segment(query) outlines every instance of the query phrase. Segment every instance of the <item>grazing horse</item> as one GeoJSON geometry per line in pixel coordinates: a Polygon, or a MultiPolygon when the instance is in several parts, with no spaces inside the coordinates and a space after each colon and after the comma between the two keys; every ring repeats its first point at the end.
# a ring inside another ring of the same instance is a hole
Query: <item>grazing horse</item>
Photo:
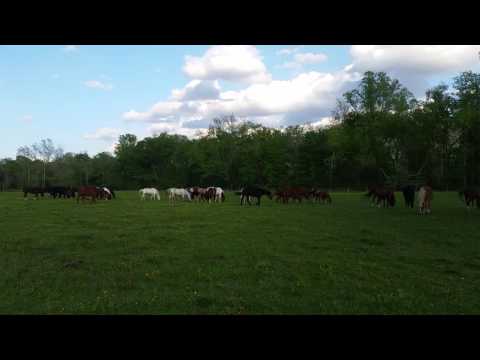
{"type": "Polygon", "coordinates": [[[468,188],[463,190],[459,191],[459,195],[462,200],[466,203],[467,209],[470,209],[470,205],[474,205],[476,201],[477,207],[478,208],[480,208],[480,193],[477,189],[469,188],[468,188]]]}
{"type": "Polygon", "coordinates": [[[310,193],[307,189],[299,187],[297,188],[292,188],[288,189],[285,191],[288,203],[288,199],[297,200],[300,204],[302,201],[302,199],[309,199],[310,197],[310,193]]]}
{"type": "Polygon", "coordinates": [[[166,191],[168,195],[170,203],[171,201],[175,202],[177,196],[181,197],[183,199],[189,199],[187,200],[191,201],[191,196],[190,192],[185,189],[181,188],[170,188],[166,190],[166,191]]]}
{"type": "Polygon", "coordinates": [[[29,194],[31,194],[35,195],[35,199],[39,200],[38,199],[38,196],[41,195],[43,199],[44,195],[44,193],[47,192],[46,189],[39,187],[24,187],[23,190],[25,200],[29,194]]]}
{"type": "Polygon", "coordinates": [[[433,192],[431,187],[429,186],[422,186],[419,191],[418,194],[418,214],[427,214],[431,213],[431,202],[433,198],[433,192]]]}
{"type": "Polygon", "coordinates": [[[368,191],[366,196],[372,200],[371,206],[376,205],[381,208],[381,203],[385,207],[394,207],[395,203],[395,196],[393,191],[386,189],[382,187],[369,187],[368,191]]]}
{"type": "Polygon", "coordinates": [[[207,196],[206,196],[208,188],[193,187],[187,190],[190,192],[192,200],[196,200],[194,199],[197,198],[197,201],[203,200],[207,200],[207,196]]]}
{"type": "Polygon", "coordinates": [[[110,200],[114,199],[116,198],[115,193],[112,188],[112,187],[104,185],[101,185],[100,187],[103,191],[103,193],[104,197],[110,200]]]}
{"type": "Polygon", "coordinates": [[[77,198],[77,204],[81,198],[83,202],[86,198],[90,197],[92,203],[96,201],[98,192],[97,191],[97,187],[93,186],[83,186],[78,189],[77,198]]]}
{"type": "MultiPolygon", "coordinates": [[[[207,193],[209,189],[214,189],[213,198],[214,202],[223,202],[225,201],[225,197],[223,189],[219,187],[211,187],[207,188],[207,193]]],[[[210,195],[212,195],[211,193],[210,195]]]]}
{"type": "Polygon", "coordinates": [[[110,200],[112,200],[113,196],[112,192],[111,191],[111,190],[106,187],[102,187],[102,188],[104,192],[105,195],[106,193],[106,198],[110,200]]]}
{"type": "Polygon", "coordinates": [[[96,187],[97,191],[97,199],[105,200],[106,199],[111,200],[112,198],[112,194],[110,190],[108,188],[104,187],[96,187]]]}
{"type": "Polygon", "coordinates": [[[50,195],[52,197],[55,199],[58,197],[59,198],[70,198],[72,195],[70,188],[62,186],[55,186],[53,187],[49,187],[48,186],[47,191],[50,195]]]}
{"type": "Polygon", "coordinates": [[[272,201],[272,196],[271,192],[265,189],[257,187],[252,186],[248,186],[244,188],[243,188],[240,193],[241,197],[241,205],[243,205],[245,199],[249,205],[251,205],[250,198],[250,197],[254,197],[257,198],[257,206],[260,206],[260,201],[262,196],[265,195],[269,197],[272,201]]]}
{"type": "Polygon", "coordinates": [[[216,200],[216,196],[217,192],[216,187],[211,187],[207,188],[205,193],[204,195],[204,199],[210,203],[216,200]]]}
{"type": "Polygon", "coordinates": [[[315,190],[313,190],[310,195],[313,196],[314,201],[318,202],[331,204],[333,202],[329,193],[325,191],[315,190]]]}
{"type": "Polygon", "coordinates": [[[404,197],[405,203],[406,206],[412,208],[414,207],[414,205],[416,186],[414,185],[407,185],[401,188],[404,197]]]}
{"type": "Polygon", "coordinates": [[[140,195],[142,200],[144,200],[147,194],[148,195],[152,198],[150,199],[156,200],[154,199],[160,200],[160,194],[158,190],[154,188],[146,188],[139,190],[139,192],[140,195]]]}
{"type": "Polygon", "coordinates": [[[290,199],[293,201],[297,200],[300,204],[302,201],[302,199],[309,199],[311,195],[311,191],[308,191],[307,189],[300,187],[296,188],[289,188],[276,191],[275,196],[276,196],[276,200],[277,202],[281,200],[283,204],[284,203],[288,203],[290,199]]]}

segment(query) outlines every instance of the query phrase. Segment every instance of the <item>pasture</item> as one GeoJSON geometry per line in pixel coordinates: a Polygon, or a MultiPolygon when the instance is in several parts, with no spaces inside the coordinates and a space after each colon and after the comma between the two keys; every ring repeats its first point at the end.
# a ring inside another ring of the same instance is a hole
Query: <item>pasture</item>
{"type": "Polygon", "coordinates": [[[480,314],[480,209],[468,211],[455,193],[434,193],[431,215],[417,216],[414,210],[405,208],[401,194],[397,193],[397,205],[390,209],[371,208],[360,193],[332,193],[333,204],[278,204],[264,197],[261,206],[239,206],[239,197],[227,192],[225,204],[217,204],[177,202],[175,206],[169,205],[167,196],[161,191],[161,201],[141,201],[137,192],[117,192],[117,200],[80,204],[71,199],[24,200],[22,193],[0,193],[0,260],[1,314],[480,314]]]}

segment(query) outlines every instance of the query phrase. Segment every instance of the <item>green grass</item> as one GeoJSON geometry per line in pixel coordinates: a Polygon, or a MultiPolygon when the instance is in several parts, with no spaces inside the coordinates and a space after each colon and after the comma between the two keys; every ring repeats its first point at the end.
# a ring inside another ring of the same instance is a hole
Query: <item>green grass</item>
{"type": "Polygon", "coordinates": [[[78,205],[72,200],[23,200],[21,193],[0,193],[0,314],[480,314],[480,210],[467,211],[455,193],[434,193],[433,214],[418,217],[413,210],[405,208],[401,196],[397,194],[398,203],[395,209],[370,208],[360,193],[334,193],[332,206],[307,203],[284,205],[265,199],[261,207],[239,207],[237,196],[229,193],[225,204],[204,204],[182,203],[170,207],[162,192],[162,201],[140,201],[136,192],[118,192],[118,200],[78,205]]]}

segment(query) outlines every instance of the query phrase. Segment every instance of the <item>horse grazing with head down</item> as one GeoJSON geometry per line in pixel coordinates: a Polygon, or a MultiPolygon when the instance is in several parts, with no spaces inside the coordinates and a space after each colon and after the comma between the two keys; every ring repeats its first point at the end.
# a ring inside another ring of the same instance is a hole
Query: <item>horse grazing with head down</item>
{"type": "Polygon", "coordinates": [[[78,204],[81,198],[83,202],[86,198],[90,198],[92,203],[96,201],[98,194],[97,187],[93,186],[81,186],[78,190],[77,197],[76,199],[78,204]]]}
{"type": "Polygon", "coordinates": [[[205,195],[206,199],[210,202],[212,201],[217,202],[223,202],[225,201],[225,197],[223,189],[219,187],[208,187],[205,195]]]}
{"type": "Polygon", "coordinates": [[[470,208],[471,205],[475,205],[475,201],[478,209],[479,208],[480,210],[480,191],[476,189],[472,188],[468,188],[463,190],[459,191],[459,195],[462,200],[466,203],[467,209],[471,209],[470,208]]]}
{"type": "Polygon", "coordinates": [[[272,195],[270,191],[259,187],[252,186],[248,186],[244,188],[238,193],[241,195],[241,203],[240,203],[242,206],[245,200],[249,205],[252,205],[250,201],[250,197],[258,198],[257,199],[257,201],[256,205],[260,207],[260,201],[262,196],[265,195],[269,197],[272,201],[272,195]]]}
{"type": "Polygon", "coordinates": [[[196,187],[192,187],[192,188],[187,189],[191,195],[191,199],[193,200],[197,199],[197,202],[207,200],[207,188],[196,187]]]}
{"type": "Polygon", "coordinates": [[[383,206],[384,207],[395,207],[395,196],[393,191],[382,187],[369,187],[367,194],[365,196],[371,199],[371,206],[375,205],[379,207],[383,206]]]}
{"type": "Polygon", "coordinates": [[[24,187],[23,190],[25,201],[27,198],[28,194],[32,194],[35,195],[35,199],[39,200],[38,199],[39,195],[41,195],[43,199],[44,195],[44,193],[47,192],[46,189],[39,187],[24,187]]]}
{"type": "Polygon", "coordinates": [[[431,204],[433,197],[433,192],[431,187],[429,186],[422,186],[419,191],[418,194],[418,214],[430,214],[431,212],[431,204]]]}
{"type": "Polygon", "coordinates": [[[139,193],[142,200],[146,200],[145,199],[147,195],[150,196],[151,199],[156,200],[154,199],[160,200],[160,195],[159,191],[155,188],[144,188],[139,190],[139,193]]]}
{"type": "Polygon", "coordinates": [[[332,199],[330,195],[327,191],[322,191],[313,189],[310,194],[313,198],[314,202],[320,202],[323,204],[327,203],[330,204],[332,203],[332,199]]]}
{"type": "Polygon", "coordinates": [[[166,190],[167,194],[168,194],[169,202],[175,202],[176,198],[176,197],[180,197],[185,200],[186,199],[189,201],[191,201],[191,196],[190,192],[185,189],[181,188],[170,188],[166,190]]]}

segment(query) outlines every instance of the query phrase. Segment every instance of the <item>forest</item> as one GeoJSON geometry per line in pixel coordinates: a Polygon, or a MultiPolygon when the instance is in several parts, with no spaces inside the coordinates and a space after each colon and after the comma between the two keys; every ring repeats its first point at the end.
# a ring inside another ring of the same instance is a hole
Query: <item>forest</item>
{"type": "Polygon", "coordinates": [[[480,185],[480,74],[469,71],[457,75],[450,86],[443,83],[427,90],[423,99],[418,99],[396,79],[383,72],[366,72],[356,88],[343,94],[332,111],[332,123],[324,127],[301,125],[279,129],[266,127],[250,121],[238,121],[234,114],[213,119],[206,135],[192,139],[179,135],[161,134],[139,140],[134,134],[124,134],[119,137],[114,154],[104,152],[91,157],[85,153],[64,152],[48,138],[30,146],[19,144],[16,159],[6,158],[0,160],[0,191],[18,190],[25,186],[69,185],[73,186],[106,184],[116,189],[126,190],[153,187],[159,188],[196,186],[219,186],[228,189],[237,189],[247,184],[255,184],[271,188],[290,186],[303,186],[330,189],[364,190],[367,185],[381,184],[397,187],[409,182],[428,183],[436,190],[454,190],[462,187],[480,185]]]}

